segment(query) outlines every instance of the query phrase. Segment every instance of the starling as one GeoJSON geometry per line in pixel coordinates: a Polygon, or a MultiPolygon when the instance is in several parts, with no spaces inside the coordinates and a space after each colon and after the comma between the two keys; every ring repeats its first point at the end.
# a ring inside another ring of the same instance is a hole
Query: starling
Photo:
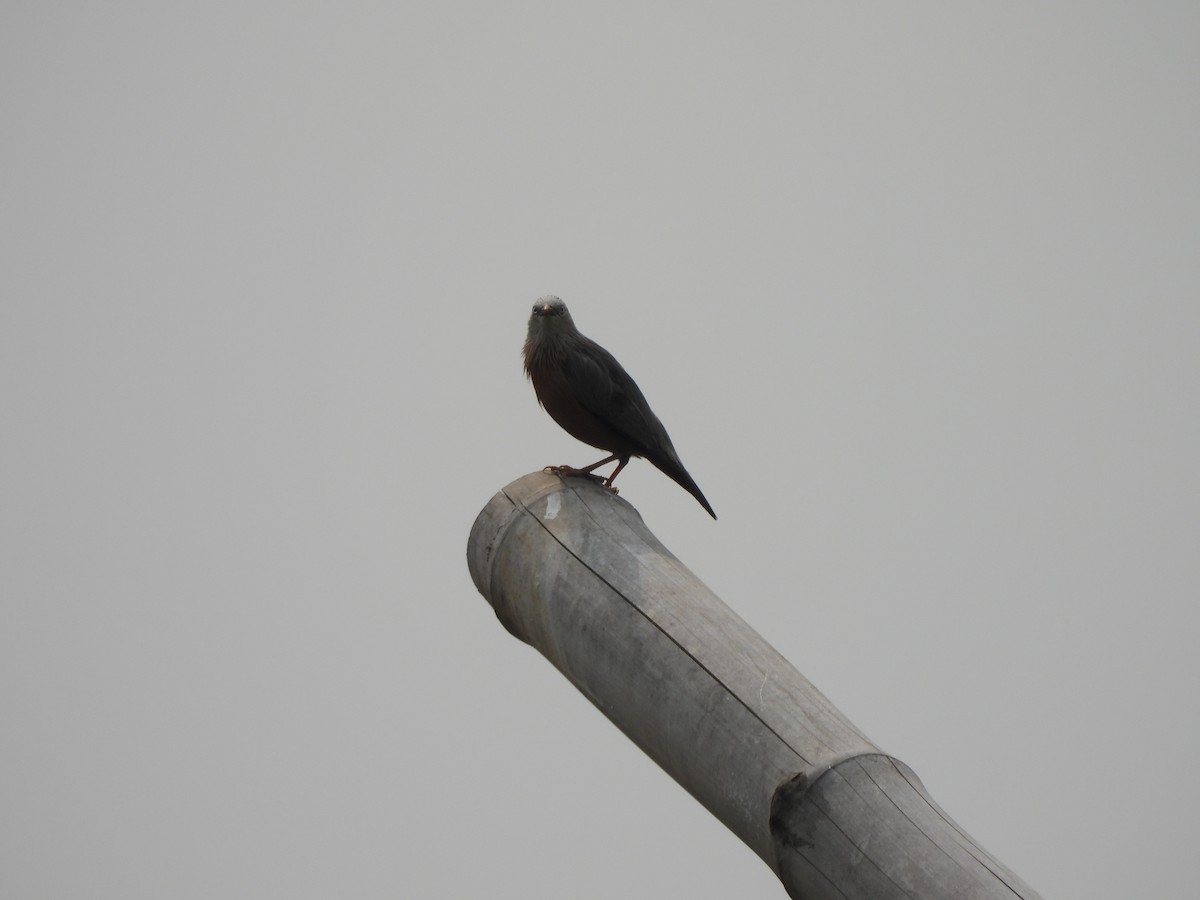
{"type": "Polygon", "coordinates": [[[643,457],[690,493],[715,520],[717,516],[694,480],[686,471],[666,431],[632,378],[610,353],[578,331],[563,300],[549,295],[534,303],[524,347],[524,367],[541,405],[566,432],[588,444],[612,455],[580,470],[567,466],[549,467],[552,472],[590,477],[616,493],[613,482],[632,456],[643,457]],[[592,474],[595,469],[615,460],[618,465],[607,478],[592,474]]]}

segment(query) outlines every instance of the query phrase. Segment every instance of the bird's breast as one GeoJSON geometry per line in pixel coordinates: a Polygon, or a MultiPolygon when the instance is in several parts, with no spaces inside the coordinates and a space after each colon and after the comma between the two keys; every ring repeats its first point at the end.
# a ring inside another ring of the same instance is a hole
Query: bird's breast
{"type": "Polygon", "coordinates": [[[556,366],[543,366],[529,373],[538,399],[549,415],[566,431],[577,439],[594,447],[614,453],[639,455],[628,439],[583,405],[578,395],[561,369],[556,366]]]}

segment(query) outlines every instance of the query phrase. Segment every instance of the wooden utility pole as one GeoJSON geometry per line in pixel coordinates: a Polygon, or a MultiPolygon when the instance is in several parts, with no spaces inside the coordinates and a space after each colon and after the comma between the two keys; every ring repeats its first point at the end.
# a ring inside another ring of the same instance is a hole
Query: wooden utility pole
{"type": "Polygon", "coordinates": [[[509,632],[537,649],[630,738],[770,866],[791,896],[805,900],[919,898],[926,900],[1034,900],[1040,896],[979,845],[932,801],[914,772],[867,740],[809,681],[714,594],[654,537],[631,505],[589,481],[538,472],[509,484],[489,502],[472,526],[467,561],[476,586],[509,632]]]}

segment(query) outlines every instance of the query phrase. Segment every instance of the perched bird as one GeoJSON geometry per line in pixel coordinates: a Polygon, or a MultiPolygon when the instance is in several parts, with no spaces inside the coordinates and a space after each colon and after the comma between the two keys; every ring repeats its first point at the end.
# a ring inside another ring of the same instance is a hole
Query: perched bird
{"type": "Polygon", "coordinates": [[[550,471],[592,478],[616,493],[612,483],[632,456],[643,457],[694,496],[714,520],[717,516],[697,485],[685,469],[665,429],[628,373],[609,352],[579,332],[563,300],[547,295],[534,304],[524,347],[524,368],[533,385],[539,401],[553,419],[572,436],[612,455],[580,470],[567,466],[548,467],[550,471]],[[592,474],[595,469],[615,460],[619,463],[607,478],[592,474]]]}

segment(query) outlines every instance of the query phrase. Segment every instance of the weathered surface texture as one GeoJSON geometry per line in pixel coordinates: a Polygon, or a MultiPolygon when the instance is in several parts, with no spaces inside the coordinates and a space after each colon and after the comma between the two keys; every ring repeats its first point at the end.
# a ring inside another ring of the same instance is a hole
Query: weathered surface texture
{"type": "Polygon", "coordinates": [[[631,505],[589,481],[537,472],[514,481],[490,501],[474,523],[467,550],[473,580],[508,631],[537,649],[630,738],[772,867],[795,898],[1035,898],[1039,896],[973,841],[935,805],[910,769],[882,753],[788,662],[691,573],[648,530],[631,505]]]}

